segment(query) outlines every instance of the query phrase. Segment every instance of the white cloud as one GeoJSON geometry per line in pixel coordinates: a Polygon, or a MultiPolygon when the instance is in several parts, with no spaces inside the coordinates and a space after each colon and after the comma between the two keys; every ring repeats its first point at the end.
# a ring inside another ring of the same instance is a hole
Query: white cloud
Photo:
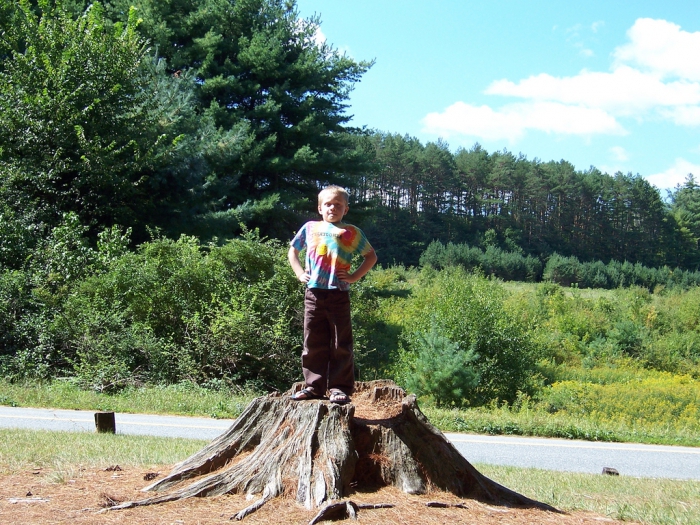
{"type": "Polygon", "coordinates": [[[611,152],[615,160],[620,161],[624,161],[622,162],[629,160],[629,156],[626,150],[622,147],[618,146],[613,146],[615,147],[610,148],[610,152],[611,152]]]}
{"type": "Polygon", "coordinates": [[[622,135],[627,133],[617,121],[603,110],[578,106],[566,105],[554,102],[542,102],[509,104],[497,110],[484,106],[475,106],[458,101],[441,113],[429,113],[424,120],[424,132],[435,134],[448,138],[453,135],[465,135],[490,140],[507,139],[512,142],[522,137],[527,130],[534,130],[550,133],[589,136],[595,134],[611,134],[622,135]]]}
{"type": "Polygon", "coordinates": [[[567,104],[580,104],[593,108],[600,108],[618,115],[634,115],[659,106],[700,105],[700,84],[681,82],[664,83],[660,79],[627,66],[620,66],[612,72],[591,72],[585,70],[573,77],[556,77],[546,74],[540,74],[515,83],[505,79],[496,81],[486,88],[486,93],[535,100],[544,100],[555,101],[567,104]]]}
{"type": "Polygon", "coordinates": [[[681,106],[668,110],[661,111],[662,115],[676,124],[683,126],[700,126],[700,106],[681,106]]]}
{"type": "MultiPolygon", "coordinates": [[[[628,32],[629,42],[613,51],[614,60],[610,71],[581,71],[576,75],[559,78],[543,72],[518,81],[503,79],[492,82],[485,90],[484,94],[519,99],[523,102],[478,107],[465,102],[457,102],[440,113],[431,113],[424,118],[425,131],[445,136],[461,134],[489,139],[506,138],[511,141],[517,140],[530,130],[566,135],[624,134],[625,130],[618,119],[633,118],[637,121],[665,119],[682,126],[700,126],[700,32],[690,33],[665,20],[638,19],[628,32]]],[[[582,30],[598,31],[604,22],[599,21],[586,28],[579,24],[565,30],[571,39],[578,40],[582,30]]],[[[592,51],[580,43],[574,43],[582,55],[591,57],[592,51]]]]}
{"type": "Polygon", "coordinates": [[[637,20],[633,26],[627,32],[630,42],[616,49],[614,55],[618,63],[634,63],[661,77],[670,76],[692,81],[700,81],[700,32],[691,33],[681,30],[680,26],[667,21],[643,18],[637,20]]]}
{"type": "Polygon", "coordinates": [[[313,38],[317,46],[320,46],[324,44],[327,40],[326,36],[325,35],[322,31],[320,27],[321,26],[317,26],[313,38]]]}
{"type": "MultiPolygon", "coordinates": [[[[311,40],[316,46],[320,47],[327,43],[327,38],[319,25],[314,24],[314,33],[310,36],[311,40]]],[[[344,54],[352,58],[352,54],[348,46],[340,46],[342,47],[336,48],[339,53],[344,54]]],[[[334,48],[336,46],[330,46],[334,48]]]]}
{"type": "Polygon", "coordinates": [[[682,158],[677,158],[673,166],[662,172],[645,177],[647,181],[660,189],[672,189],[679,184],[683,184],[688,174],[693,173],[697,178],[700,173],[700,165],[692,163],[682,158]]]}
{"type": "Polygon", "coordinates": [[[605,22],[603,21],[597,21],[592,24],[591,23],[591,28],[592,32],[597,33],[599,29],[605,25],[605,22]]]}

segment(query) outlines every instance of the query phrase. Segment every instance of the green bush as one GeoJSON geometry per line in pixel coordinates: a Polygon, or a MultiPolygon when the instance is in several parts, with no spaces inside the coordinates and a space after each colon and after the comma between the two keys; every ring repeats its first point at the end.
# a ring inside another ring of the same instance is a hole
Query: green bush
{"type": "MultiPolygon", "coordinates": [[[[412,334],[429,333],[435,328],[441,335],[459,346],[461,352],[472,352],[479,356],[472,361],[472,366],[479,376],[479,384],[469,392],[469,402],[473,404],[483,404],[495,398],[510,401],[516,398],[518,391],[529,391],[532,387],[535,362],[539,353],[539,348],[523,321],[505,308],[505,292],[501,284],[479,276],[471,275],[460,268],[450,268],[440,272],[428,271],[423,273],[423,280],[408,300],[403,311],[404,343],[409,355],[416,359],[421,350],[412,334]]],[[[405,372],[399,366],[395,372],[402,382],[406,382],[405,372]]]]}
{"type": "Polygon", "coordinates": [[[607,265],[600,261],[582,262],[575,257],[565,257],[555,253],[548,260],[541,278],[567,287],[575,284],[581,288],[602,288],[609,289],[635,286],[653,290],[658,287],[687,289],[700,284],[700,272],[663,267],[659,268],[651,268],[638,263],[610,261],[607,265]]]}
{"type": "Polygon", "coordinates": [[[405,377],[405,383],[407,388],[419,396],[428,396],[432,398],[437,406],[462,406],[466,400],[473,397],[472,393],[479,382],[479,374],[474,367],[474,363],[479,357],[472,348],[464,352],[458,344],[453,342],[440,333],[439,329],[434,324],[428,333],[419,332],[413,335],[411,345],[415,354],[414,358],[407,357],[409,362],[405,377]]]}
{"type": "MultiPolygon", "coordinates": [[[[426,249],[420,257],[420,266],[430,266],[437,269],[442,269],[454,266],[460,266],[467,270],[478,270],[487,275],[492,275],[504,280],[535,281],[539,279],[542,271],[542,264],[538,258],[530,256],[525,256],[519,251],[505,251],[487,242],[487,246],[485,250],[465,244],[448,243],[444,245],[438,241],[433,241],[426,249]]],[[[489,230],[488,232],[495,234],[494,230],[489,230]]]]}
{"type": "Polygon", "coordinates": [[[301,288],[287,264],[284,250],[278,243],[263,241],[249,234],[220,246],[201,246],[196,239],[184,236],[178,240],[158,239],[142,245],[137,253],[127,253],[112,261],[105,272],[85,278],[74,286],[62,306],[62,311],[46,330],[68,374],[74,374],[81,385],[102,391],[140,382],[168,383],[189,380],[199,383],[222,377],[241,383],[253,383],[266,388],[286,388],[299,374],[298,358],[301,340],[301,288]]]}
{"type": "Polygon", "coordinates": [[[577,258],[573,257],[565,257],[558,254],[554,253],[548,260],[543,272],[543,280],[549,281],[567,287],[579,282],[579,268],[580,264],[577,258]]]}
{"type": "Polygon", "coordinates": [[[686,331],[678,332],[674,331],[657,338],[651,343],[645,346],[642,357],[646,366],[651,369],[695,376],[697,378],[700,374],[698,367],[700,360],[700,333],[696,331],[686,331]]]}
{"type": "Polygon", "coordinates": [[[666,425],[671,429],[689,429],[697,431],[700,413],[698,398],[700,394],[700,385],[690,377],[673,375],[661,372],[644,376],[639,374],[630,381],[604,384],[581,381],[560,381],[543,390],[539,402],[551,412],[565,412],[595,421],[623,422],[633,427],[643,428],[655,425],[666,425]]]}

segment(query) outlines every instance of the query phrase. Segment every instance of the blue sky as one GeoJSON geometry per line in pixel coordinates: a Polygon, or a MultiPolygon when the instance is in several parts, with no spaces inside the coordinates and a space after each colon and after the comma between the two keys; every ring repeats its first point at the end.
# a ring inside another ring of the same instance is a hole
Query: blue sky
{"type": "Polygon", "coordinates": [[[357,60],[377,60],[352,93],[348,113],[354,116],[352,125],[418,137],[423,143],[443,138],[453,151],[460,147],[471,148],[476,141],[490,152],[505,149],[544,161],[565,159],[582,171],[594,166],[610,175],[618,171],[640,174],[662,190],[683,182],[689,172],[700,178],[700,2],[685,0],[656,1],[590,0],[585,2],[493,0],[489,1],[427,0],[297,0],[297,6],[302,17],[321,15],[318,37],[357,60]]]}

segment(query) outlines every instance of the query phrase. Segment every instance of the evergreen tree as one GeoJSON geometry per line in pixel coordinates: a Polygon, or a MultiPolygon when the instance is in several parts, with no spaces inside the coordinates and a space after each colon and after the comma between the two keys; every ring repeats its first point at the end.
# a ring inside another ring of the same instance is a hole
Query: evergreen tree
{"type": "Polygon", "coordinates": [[[293,1],[279,0],[112,0],[110,13],[114,19],[123,19],[130,5],[134,5],[141,20],[139,31],[152,42],[160,56],[165,58],[173,72],[192,71],[197,77],[199,108],[211,115],[217,128],[230,130],[244,120],[248,125],[249,139],[240,159],[213,166],[208,185],[213,211],[226,211],[251,199],[256,200],[273,193],[281,194],[283,201],[289,203],[302,196],[313,200],[319,183],[337,182],[349,185],[353,180],[346,175],[357,172],[364,159],[362,152],[354,149],[347,135],[350,116],[345,113],[347,97],[354,84],[371,65],[367,62],[357,62],[316,38],[319,20],[300,18],[293,1]]]}
{"type": "Polygon", "coordinates": [[[671,203],[671,213],[676,223],[679,234],[686,249],[685,266],[694,269],[700,269],[700,187],[693,174],[689,174],[683,185],[677,185],[674,191],[670,193],[671,203]]]}

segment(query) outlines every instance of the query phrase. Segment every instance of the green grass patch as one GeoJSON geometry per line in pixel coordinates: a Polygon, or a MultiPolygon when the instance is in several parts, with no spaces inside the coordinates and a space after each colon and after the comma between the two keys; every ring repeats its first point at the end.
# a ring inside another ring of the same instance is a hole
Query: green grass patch
{"type": "Polygon", "coordinates": [[[182,460],[204,447],[209,441],[200,440],[114,434],[62,432],[39,431],[20,429],[0,429],[0,472],[7,474],[33,468],[47,468],[59,473],[82,467],[105,467],[118,464],[122,466],[133,466],[173,464],[182,460]]]}
{"type": "Polygon", "coordinates": [[[608,516],[613,519],[657,525],[694,525],[700,522],[700,481],[695,481],[607,476],[477,464],[476,468],[487,476],[511,489],[565,511],[589,511],[608,516]]]}
{"type": "Polygon", "coordinates": [[[253,392],[232,392],[228,390],[216,390],[208,389],[189,383],[183,383],[165,386],[146,386],[138,388],[127,388],[114,395],[83,390],[68,381],[58,381],[39,383],[12,383],[0,380],[0,405],[12,406],[112,411],[126,413],[144,413],[203,416],[218,418],[236,418],[257,394],[253,392]]]}

